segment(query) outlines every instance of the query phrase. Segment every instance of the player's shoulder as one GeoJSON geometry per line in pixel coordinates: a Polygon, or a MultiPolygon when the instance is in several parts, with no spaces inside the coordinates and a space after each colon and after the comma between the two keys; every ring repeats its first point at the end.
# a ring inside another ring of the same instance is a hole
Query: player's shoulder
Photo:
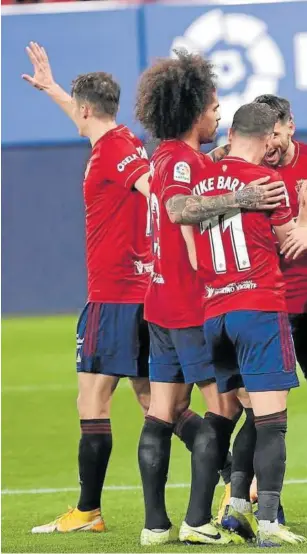
{"type": "Polygon", "coordinates": [[[257,174],[260,178],[269,176],[271,181],[283,180],[280,174],[277,169],[263,165],[254,166],[254,164],[250,164],[252,165],[256,168],[255,171],[255,175],[257,174]]]}
{"type": "Polygon", "coordinates": [[[107,141],[102,141],[102,148],[100,152],[101,157],[105,160],[106,164],[110,167],[116,168],[119,173],[123,172],[127,166],[132,167],[137,163],[141,163],[143,165],[147,165],[149,170],[148,156],[145,148],[141,140],[125,126],[121,125],[114,129],[109,135],[107,141]]]}
{"type": "Polygon", "coordinates": [[[115,152],[129,148],[133,148],[138,150],[138,151],[142,149],[142,157],[147,158],[146,150],[142,142],[129,128],[124,125],[120,125],[115,128],[109,131],[97,144],[102,152],[103,151],[108,150],[109,154],[112,152],[115,152]]]}
{"type": "Polygon", "coordinates": [[[174,175],[182,176],[187,178],[197,169],[206,167],[206,161],[207,157],[202,153],[195,150],[182,141],[176,140],[167,140],[160,143],[160,144],[153,155],[152,159],[155,165],[159,164],[165,171],[174,171],[174,175]]]}
{"type": "Polygon", "coordinates": [[[136,135],[127,127],[123,125],[120,130],[118,134],[119,139],[124,142],[132,144],[137,150],[142,149],[142,153],[141,157],[143,158],[147,158],[147,152],[145,148],[144,144],[140,138],[136,135]]]}
{"type": "Polygon", "coordinates": [[[248,183],[254,180],[261,179],[259,178],[269,177],[271,182],[274,181],[281,181],[282,179],[279,173],[273,168],[262,165],[257,165],[238,158],[225,157],[225,158],[214,164],[219,174],[232,174],[241,179],[243,182],[248,183]]]}
{"type": "Polygon", "coordinates": [[[276,169],[269,167],[265,165],[258,165],[250,163],[247,163],[246,166],[241,169],[247,177],[248,176],[250,180],[255,180],[266,177],[269,177],[271,182],[276,181],[282,181],[282,178],[276,169]]]}

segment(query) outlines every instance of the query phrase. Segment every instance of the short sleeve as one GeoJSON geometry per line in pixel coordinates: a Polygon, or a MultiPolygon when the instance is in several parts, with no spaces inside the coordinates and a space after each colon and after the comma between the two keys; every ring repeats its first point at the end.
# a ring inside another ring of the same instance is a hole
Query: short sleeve
{"type": "Polygon", "coordinates": [[[114,140],[109,152],[106,155],[106,162],[108,167],[108,171],[111,180],[123,186],[124,188],[131,189],[139,178],[143,175],[149,172],[149,163],[145,148],[141,146],[138,146],[132,141],[121,138],[119,138],[114,140]]]}
{"type": "Polygon", "coordinates": [[[193,178],[192,174],[193,168],[190,159],[182,154],[180,159],[173,156],[170,156],[163,169],[162,181],[163,185],[162,190],[162,198],[164,202],[173,196],[178,194],[185,195],[189,195],[192,193],[193,185],[193,178]]]}

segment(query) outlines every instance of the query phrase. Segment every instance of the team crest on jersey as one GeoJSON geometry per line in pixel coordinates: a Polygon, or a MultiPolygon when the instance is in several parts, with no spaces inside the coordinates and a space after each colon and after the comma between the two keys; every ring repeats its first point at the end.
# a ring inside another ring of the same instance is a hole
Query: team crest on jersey
{"type": "Polygon", "coordinates": [[[174,167],[174,172],[173,176],[174,180],[179,182],[188,183],[188,185],[191,181],[191,171],[190,167],[187,163],[182,161],[183,162],[177,162],[174,167]]]}
{"type": "Polygon", "coordinates": [[[225,172],[226,172],[227,168],[227,166],[225,163],[222,167],[222,171],[225,172]]]}

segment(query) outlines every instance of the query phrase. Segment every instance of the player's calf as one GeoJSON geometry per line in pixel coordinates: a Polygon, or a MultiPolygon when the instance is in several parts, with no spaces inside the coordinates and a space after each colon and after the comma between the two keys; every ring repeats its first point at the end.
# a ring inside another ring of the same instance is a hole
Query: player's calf
{"type": "Polygon", "coordinates": [[[245,504],[245,511],[251,511],[250,494],[250,488],[254,473],[253,461],[256,442],[256,431],[253,410],[250,408],[245,409],[246,417],[245,421],[234,441],[232,459],[231,488],[231,499],[230,503],[236,510],[241,511],[242,504],[245,504]]]}
{"type": "Polygon", "coordinates": [[[167,532],[171,527],[171,523],[166,511],[165,498],[165,487],[167,478],[170,456],[171,441],[174,425],[170,423],[149,415],[150,416],[146,416],[139,443],[138,454],[139,465],[142,481],[145,506],[145,526],[141,535],[141,542],[152,533],[148,533],[147,531],[159,533],[166,532],[164,536],[168,536],[167,532]]]}
{"type": "Polygon", "coordinates": [[[185,520],[187,525],[194,528],[201,526],[210,522],[212,518],[211,508],[216,485],[219,479],[219,470],[223,468],[229,447],[230,439],[234,426],[233,421],[221,416],[208,412],[205,417],[194,441],[192,453],[192,479],[190,499],[189,505],[185,520]]]}
{"type": "Polygon", "coordinates": [[[286,454],[285,436],[287,428],[287,411],[285,410],[261,416],[256,416],[255,421],[257,432],[257,439],[254,462],[255,470],[258,486],[258,517],[259,521],[276,522],[285,470],[286,454]]]}

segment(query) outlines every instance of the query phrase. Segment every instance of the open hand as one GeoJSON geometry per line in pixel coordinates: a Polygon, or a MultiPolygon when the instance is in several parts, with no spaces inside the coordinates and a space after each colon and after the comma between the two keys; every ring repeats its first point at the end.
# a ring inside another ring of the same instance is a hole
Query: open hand
{"type": "Polygon", "coordinates": [[[281,248],[281,254],[284,254],[286,259],[291,259],[295,260],[296,259],[305,252],[307,252],[307,227],[297,227],[288,232],[288,236],[284,242],[281,248]]]}
{"type": "Polygon", "coordinates": [[[23,74],[22,78],[29,83],[34,87],[40,90],[45,90],[55,84],[52,73],[48,57],[44,48],[40,46],[34,42],[30,42],[29,46],[26,47],[26,51],[33,66],[34,74],[31,76],[27,74],[23,74]]]}

